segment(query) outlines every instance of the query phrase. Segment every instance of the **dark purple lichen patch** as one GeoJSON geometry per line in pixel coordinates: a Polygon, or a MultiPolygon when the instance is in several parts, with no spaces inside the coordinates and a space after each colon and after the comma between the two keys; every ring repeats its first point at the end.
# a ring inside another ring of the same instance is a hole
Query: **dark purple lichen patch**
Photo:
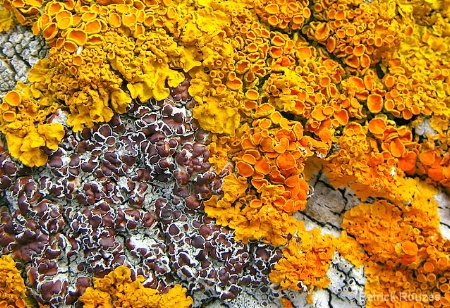
{"type": "MultiPolygon", "coordinates": [[[[197,121],[192,118],[190,109],[194,104],[186,91],[190,83],[186,79],[165,101],[133,102],[126,114],[114,116],[109,123],[99,124],[76,133],[67,128],[65,137],[56,151],[44,150],[50,155],[47,164],[39,169],[30,169],[11,159],[2,147],[0,154],[0,187],[3,197],[0,204],[0,253],[11,253],[27,274],[26,282],[38,302],[55,307],[66,305],[77,307],[81,306],[77,299],[92,282],[92,277],[103,277],[119,265],[126,264],[131,266],[133,276],[144,275],[144,285],[164,291],[174,283],[182,284],[194,299],[194,306],[217,299],[232,300],[245,288],[265,288],[270,293],[267,275],[271,268],[280,257],[280,252],[267,245],[235,242],[233,230],[219,226],[204,214],[202,201],[221,193],[222,178],[227,174],[217,174],[208,160],[210,135],[199,128],[197,121]]],[[[63,116],[60,112],[52,120],[63,116]]]]}

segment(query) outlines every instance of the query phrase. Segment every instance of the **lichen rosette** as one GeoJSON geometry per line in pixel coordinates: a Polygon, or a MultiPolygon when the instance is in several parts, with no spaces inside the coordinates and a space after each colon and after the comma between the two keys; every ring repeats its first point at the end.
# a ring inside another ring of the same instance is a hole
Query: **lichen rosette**
{"type": "Polygon", "coordinates": [[[1,150],[0,157],[0,247],[2,267],[10,280],[0,304],[26,306],[30,296],[41,305],[60,306],[148,307],[201,306],[213,298],[234,303],[246,289],[280,297],[282,306],[291,307],[288,290],[307,291],[310,303],[317,289],[330,287],[329,272],[334,259],[342,255],[355,266],[365,265],[367,307],[384,305],[373,299],[376,295],[396,294],[386,305],[422,305],[421,300],[402,301],[400,294],[417,293],[434,296],[427,302],[435,307],[449,305],[449,243],[439,228],[440,215],[436,196],[450,188],[449,143],[449,1],[429,1],[361,0],[247,1],[191,0],[58,1],[0,0],[0,31],[9,31],[16,21],[42,36],[49,48],[48,57],[39,60],[28,72],[28,83],[19,82],[1,98],[0,113],[1,150]],[[342,212],[337,232],[328,235],[326,226],[312,228],[297,217],[311,206],[313,172],[325,173],[331,187],[354,190],[358,203],[342,212]]]}

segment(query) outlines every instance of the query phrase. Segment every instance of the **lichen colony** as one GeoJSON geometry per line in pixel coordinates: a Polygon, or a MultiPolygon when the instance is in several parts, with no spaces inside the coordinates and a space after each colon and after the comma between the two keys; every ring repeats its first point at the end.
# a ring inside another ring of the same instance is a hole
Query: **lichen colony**
{"type": "Polygon", "coordinates": [[[442,227],[448,228],[450,180],[449,128],[450,104],[450,1],[442,0],[79,0],[0,0],[0,31],[10,38],[2,49],[0,67],[13,68],[31,58],[26,69],[10,74],[5,68],[0,89],[0,307],[202,307],[219,302],[228,307],[257,307],[243,299],[247,293],[264,300],[260,307],[299,307],[298,294],[303,294],[310,305],[329,307],[315,296],[325,289],[351,305],[371,307],[450,307],[450,242],[442,227]],[[363,273],[360,298],[344,296],[334,274],[345,263],[352,268],[344,273],[356,278],[358,269],[363,273]],[[313,187],[324,187],[344,196],[346,203],[339,211],[331,194],[322,196],[313,187]],[[311,217],[319,222],[314,229],[308,221],[311,217]],[[20,44],[31,39],[33,47],[20,44]],[[337,221],[326,220],[335,214],[337,221]]]}

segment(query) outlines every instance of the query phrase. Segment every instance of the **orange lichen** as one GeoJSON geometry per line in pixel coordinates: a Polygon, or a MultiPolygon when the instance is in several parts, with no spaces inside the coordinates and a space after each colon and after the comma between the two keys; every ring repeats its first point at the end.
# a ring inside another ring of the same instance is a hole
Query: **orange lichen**
{"type": "Polygon", "coordinates": [[[287,247],[283,248],[283,258],[275,265],[274,269],[270,272],[269,277],[272,282],[280,284],[281,288],[286,289],[301,290],[303,285],[307,287],[309,291],[308,301],[312,303],[312,293],[315,288],[323,288],[327,287],[330,281],[326,274],[335,250],[334,243],[334,238],[329,235],[322,236],[319,229],[315,229],[308,232],[304,230],[300,230],[294,239],[290,241],[287,247]],[[302,286],[298,284],[300,280],[302,286]]]}
{"type": "Polygon", "coordinates": [[[370,67],[372,61],[378,62],[382,55],[399,44],[400,38],[400,27],[395,17],[395,2],[383,1],[372,1],[368,4],[362,0],[352,2],[330,1],[315,1],[313,14],[316,20],[310,23],[304,30],[310,39],[314,40],[325,46],[329,52],[334,54],[339,58],[343,58],[347,66],[347,71],[362,74],[370,67]]]}
{"type": "Polygon", "coordinates": [[[382,110],[383,106],[383,101],[381,96],[377,94],[372,94],[368,96],[367,101],[367,106],[370,112],[373,113],[378,113],[382,110]]]}
{"type": "Polygon", "coordinates": [[[304,142],[303,129],[300,123],[295,123],[282,118],[278,112],[273,112],[271,116],[272,120],[266,118],[253,121],[251,129],[245,125],[241,127],[236,137],[241,141],[235,144],[233,151],[237,175],[232,174],[225,176],[223,185],[224,197],[219,200],[216,196],[205,202],[205,212],[210,216],[215,218],[221,224],[230,226],[236,230],[236,238],[245,241],[259,239],[278,245],[287,243],[282,234],[294,234],[299,227],[297,222],[291,215],[297,211],[305,208],[309,187],[301,175],[305,158],[316,150],[313,142],[304,142]],[[301,151],[304,147],[303,142],[311,147],[301,151]],[[246,178],[250,179],[251,186],[248,185],[246,178]]]}
{"type": "MultiPolygon", "coordinates": [[[[418,290],[426,296],[431,305],[439,306],[448,295],[446,289],[440,291],[439,286],[448,283],[448,275],[449,241],[444,240],[440,234],[436,202],[433,198],[436,191],[425,184],[416,180],[415,183],[406,183],[395,189],[401,191],[408,187],[415,187],[404,197],[412,203],[406,205],[401,202],[396,204],[386,201],[377,201],[373,204],[361,204],[346,213],[342,225],[345,231],[354,236],[357,242],[363,246],[366,256],[365,271],[368,281],[366,285],[366,295],[369,299],[367,307],[376,307],[387,304],[398,304],[407,302],[411,305],[422,302],[423,297],[417,294],[418,290]],[[376,300],[382,296],[386,296],[382,302],[376,300]],[[415,294],[415,296],[408,296],[404,294],[415,294]],[[389,266],[379,266],[385,263],[389,266]],[[432,297],[430,292],[435,292],[432,297]]],[[[353,255],[353,251],[349,251],[345,254],[353,255]]]]}
{"type": "Polygon", "coordinates": [[[0,307],[17,307],[21,308],[30,307],[32,306],[27,303],[26,293],[26,289],[23,278],[21,276],[19,271],[16,267],[14,260],[8,255],[4,255],[0,257],[0,307]]]}
{"type": "Polygon", "coordinates": [[[142,283],[145,277],[138,275],[134,281],[131,277],[131,272],[129,268],[125,266],[120,266],[103,278],[94,278],[94,287],[88,287],[83,295],[79,299],[87,308],[94,307],[140,307],[171,308],[175,307],[186,308],[190,307],[193,301],[191,297],[186,297],[186,290],[179,285],[175,285],[168,293],[160,294],[158,290],[144,287],[142,283]]]}
{"type": "Polygon", "coordinates": [[[280,301],[283,306],[283,308],[294,308],[293,304],[292,303],[289,299],[285,298],[280,298],[280,301]]]}
{"type": "MultiPolygon", "coordinates": [[[[204,203],[206,213],[220,224],[234,228],[238,241],[261,240],[276,246],[287,245],[283,250],[285,258],[276,266],[270,278],[284,287],[298,288],[300,282],[312,288],[326,286],[325,272],[336,244],[314,231],[308,234],[292,214],[306,207],[309,188],[305,179],[315,168],[305,167],[306,160],[315,164],[320,158],[333,186],[351,186],[364,201],[368,196],[384,198],[371,205],[362,204],[346,214],[339,252],[358,265],[365,264],[369,278],[368,295],[386,291],[390,287],[403,291],[400,279],[419,289],[449,289],[435,283],[448,266],[448,250],[437,232],[436,203],[418,197],[418,190],[429,199],[432,189],[408,177],[419,175],[430,183],[450,188],[449,121],[450,69],[448,64],[450,39],[448,1],[394,1],[288,0],[226,1],[214,0],[190,1],[128,2],[101,0],[96,3],[48,1],[40,13],[41,1],[3,0],[6,8],[14,13],[19,22],[28,24],[40,15],[33,27],[34,34],[42,33],[50,47],[49,57],[38,62],[29,73],[30,85],[20,85],[4,97],[0,110],[0,131],[5,134],[10,154],[28,165],[43,165],[47,159],[40,148],[55,149],[64,132],[63,125],[45,122],[59,107],[68,113],[67,124],[77,131],[111,119],[114,113],[124,113],[132,100],[166,99],[187,73],[190,78],[189,93],[196,103],[192,113],[202,128],[213,133],[210,162],[223,177],[223,197],[214,196],[204,203]],[[430,128],[420,133],[420,125],[430,122],[430,128]],[[378,240],[374,235],[380,230],[385,231],[378,240]],[[374,278],[385,274],[381,284],[374,278]],[[389,265],[385,269],[378,265],[384,262],[389,265]]],[[[90,290],[84,299],[112,304],[110,295],[98,290],[90,290]]]]}
{"type": "Polygon", "coordinates": [[[368,124],[368,128],[371,133],[375,135],[379,135],[383,134],[387,127],[386,120],[382,118],[373,118],[368,124]]]}
{"type": "Polygon", "coordinates": [[[308,0],[298,1],[291,0],[282,2],[270,0],[259,0],[255,2],[255,8],[256,12],[261,18],[272,26],[282,29],[288,28],[294,30],[300,29],[303,25],[311,16],[311,12],[308,6],[309,2],[308,0]]]}

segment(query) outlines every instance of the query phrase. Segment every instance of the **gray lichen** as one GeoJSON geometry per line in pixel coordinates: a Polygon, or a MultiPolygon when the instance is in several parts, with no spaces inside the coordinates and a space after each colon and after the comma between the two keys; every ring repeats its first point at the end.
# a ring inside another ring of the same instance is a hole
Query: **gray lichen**
{"type": "Polygon", "coordinates": [[[4,96],[9,91],[15,88],[16,83],[19,81],[26,82],[28,73],[30,69],[38,60],[46,57],[49,48],[45,44],[45,42],[41,36],[34,36],[30,28],[21,26],[18,26],[6,32],[0,34],[0,97],[4,96]]]}

